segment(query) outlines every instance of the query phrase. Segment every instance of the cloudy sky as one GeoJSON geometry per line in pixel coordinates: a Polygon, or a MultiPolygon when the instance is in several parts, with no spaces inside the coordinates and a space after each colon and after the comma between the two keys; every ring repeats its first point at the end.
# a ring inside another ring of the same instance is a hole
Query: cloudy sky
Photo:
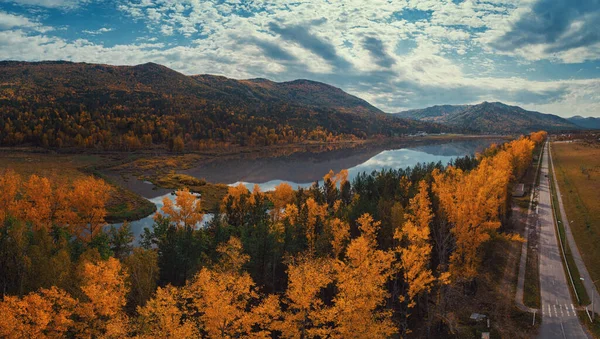
{"type": "Polygon", "coordinates": [[[236,78],[265,78],[282,81],[304,78],[329,83],[365,99],[388,113],[438,104],[457,104],[500,101],[563,116],[579,115],[600,117],[600,0],[231,0],[0,0],[0,60],[65,60],[122,65],[156,62],[186,74],[211,73],[236,78]]]}

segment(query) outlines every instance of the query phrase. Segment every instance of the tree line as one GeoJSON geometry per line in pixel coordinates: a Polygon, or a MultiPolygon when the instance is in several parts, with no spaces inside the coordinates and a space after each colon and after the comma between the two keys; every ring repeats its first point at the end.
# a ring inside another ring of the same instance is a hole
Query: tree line
{"type": "Polygon", "coordinates": [[[283,183],[270,192],[261,192],[257,186],[251,191],[242,185],[231,187],[213,220],[205,227],[196,227],[203,218],[200,199],[185,189],[178,192],[174,202],[166,199],[152,229],[146,229],[140,247],[134,248],[128,226],[93,232],[74,220],[95,220],[77,205],[77,182],[61,186],[50,183],[49,206],[66,206],[63,213],[51,213],[28,194],[28,181],[19,181],[14,173],[4,172],[0,179],[0,192],[4,192],[0,200],[3,300],[0,304],[0,336],[13,337],[179,337],[384,338],[396,335],[405,336],[423,323],[441,333],[452,331],[446,298],[452,293],[472,293],[476,288],[483,246],[493,237],[506,236],[501,230],[510,212],[510,190],[530,165],[534,147],[546,138],[544,131],[500,145],[493,145],[480,154],[456,159],[447,166],[433,163],[402,169],[360,174],[350,183],[346,171],[326,174],[323,184],[296,190],[283,183]],[[26,213],[23,209],[47,211],[26,213]]]}

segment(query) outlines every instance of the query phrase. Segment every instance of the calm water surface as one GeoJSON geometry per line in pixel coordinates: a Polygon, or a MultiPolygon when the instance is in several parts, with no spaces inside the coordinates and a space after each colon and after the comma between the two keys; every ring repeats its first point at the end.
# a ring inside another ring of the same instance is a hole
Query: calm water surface
{"type": "MultiPolygon", "coordinates": [[[[181,172],[199,178],[203,178],[210,182],[232,185],[243,183],[251,190],[256,183],[264,191],[269,191],[282,182],[286,182],[295,187],[308,187],[316,181],[322,182],[322,177],[332,169],[335,173],[343,169],[348,169],[350,182],[361,172],[369,173],[373,171],[411,167],[418,163],[441,162],[446,165],[452,159],[468,155],[472,155],[485,149],[492,143],[502,143],[500,139],[476,139],[470,140],[422,143],[416,146],[403,147],[399,146],[375,147],[367,147],[359,149],[348,149],[316,153],[298,153],[288,156],[252,159],[253,158],[219,159],[181,172]]],[[[125,186],[148,199],[156,205],[158,210],[163,206],[162,201],[164,197],[175,199],[168,190],[154,188],[151,183],[135,181],[125,186]]],[[[150,216],[130,223],[131,227],[138,243],[145,227],[152,228],[154,219],[150,216]]],[[[207,214],[203,223],[210,221],[214,216],[207,214]]]]}

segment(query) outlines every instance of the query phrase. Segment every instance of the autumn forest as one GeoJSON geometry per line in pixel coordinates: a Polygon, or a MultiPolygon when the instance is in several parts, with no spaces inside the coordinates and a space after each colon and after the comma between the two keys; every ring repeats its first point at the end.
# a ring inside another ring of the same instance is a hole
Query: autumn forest
{"type": "Polygon", "coordinates": [[[79,149],[113,151],[125,151],[159,148],[175,152],[220,149],[235,146],[266,146],[310,142],[330,142],[380,136],[396,136],[418,130],[437,132],[451,130],[442,126],[412,120],[391,117],[365,101],[326,84],[304,80],[285,83],[276,83],[263,79],[245,80],[241,81],[208,75],[187,76],[163,66],[151,63],[135,66],[116,66],[63,62],[42,62],[36,63],[1,61],[0,66],[0,146],[32,145],[54,149],[79,149]]]}
{"type": "MultiPolygon", "coordinates": [[[[326,173],[323,184],[296,189],[283,182],[272,191],[248,190],[244,185],[230,186],[219,210],[205,227],[196,227],[203,219],[202,199],[186,189],[177,190],[175,201],[165,198],[163,208],[154,215],[154,227],[145,229],[142,239],[137,244],[127,223],[120,227],[108,226],[105,221],[110,185],[93,176],[69,181],[59,177],[22,176],[9,169],[0,173],[0,337],[21,338],[69,337],[138,338],[374,338],[405,337],[418,332],[433,336],[455,332],[461,299],[480,290],[487,245],[495,239],[519,239],[507,226],[511,211],[511,191],[531,165],[534,151],[546,138],[546,132],[535,132],[503,144],[493,145],[476,155],[456,158],[447,166],[434,162],[407,168],[364,173],[349,181],[347,170],[326,173]]],[[[56,145],[60,142],[95,147],[102,143],[102,128],[84,135],[76,131],[48,136],[44,126],[65,119],[77,119],[83,126],[89,117],[84,111],[77,116],[48,111],[54,121],[40,121],[40,128],[28,135],[18,131],[26,120],[5,118],[0,143],[19,143],[13,138],[56,145]]],[[[130,141],[132,147],[158,141],[170,142],[173,149],[189,147],[187,136],[165,128],[165,133],[122,120],[143,139],[130,141]]],[[[304,133],[282,129],[272,138],[301,137],[304,133]]],[[[152,126],[169,126],[167,116],[159,116],[152,126]]],[[[222,141],[236,140],[240,135],[223,135],[222,141]]],[[[116,124],[124,118],[107,114],[116,124]]],[[[335,136],[323,131],[325,139],[335,136]]]]}

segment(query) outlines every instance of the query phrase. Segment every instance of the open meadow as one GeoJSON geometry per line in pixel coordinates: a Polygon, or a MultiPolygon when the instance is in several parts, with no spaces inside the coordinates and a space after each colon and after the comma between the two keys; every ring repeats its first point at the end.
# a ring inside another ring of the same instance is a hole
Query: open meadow
{"type": "Polygon", "coordinates": [[[588,270],[594,280],[600,279],[600,229],[600,173],[600,143],[580,142],[557,142],[552,145],[553,154],[556,173],[566,211],[575,240],[588,270]]]}

